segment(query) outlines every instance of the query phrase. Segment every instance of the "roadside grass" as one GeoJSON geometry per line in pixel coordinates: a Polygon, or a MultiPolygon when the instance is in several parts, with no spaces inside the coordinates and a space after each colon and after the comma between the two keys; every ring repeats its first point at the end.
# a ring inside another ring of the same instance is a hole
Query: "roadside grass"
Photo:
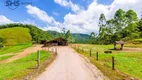
{"type": "MultiPolygon", "coordinates": [[[[79,53],[83,54],[83,55],[88,57],[91,61],[94,64],[107,76],[111,79],[114,80],[114,79],[117,80],[121,80],[125,78],[126,78],[130,77],[124,74],[127,74],[131,76],[134,76],[135,78],[142,79],[142,53],[140,52],[126,52],[116,51],[112,50],[113,54],[105,54],[104,51],[109,49],[113,48],[113,45],[95,45],[85,44],[87,45],[83,44],[78,44],[80,50],[78,51],[78,46],[76,49],[79,53]],[[111,70],[112,66],[112,56],[116,57],[115,58],[115,70],[111,70]],[[99,53],[99,61],[96,61],[96,54],[94,54],[98,51],[99,53]],[[91,48],[92,50],[92,57],[89,56],[90,50],[91,48]],[[84,52],[82,52],[82,47],[84,47],[84,52]]],[[[75,47],[74,48],[75,50],[75,47]]]]}
{"type": "Polygon", "coordinates": [[[27,43],[25,44],[19,44],[12,46],[7,46],[1,49],[0,50],[0,55],[6,54],[9,53],[14,53],[22,51],[27,48],[33,45],[31,44],[33,43],[27,43]]]}
{"type": "MultiPolygon", "coordinates": [[[[37,62],[35,61],[37,58],[37,54],[35,53],[34,53],[30,54],[30,55],[14,61],[9,63],[1,64],[0,65],[0,80],[6,80],[4,79],[8,80],[12,80],[14,79],[19,80],[29,73],[33,71],[36,67],[37,66],[37,62]]],[[[48,52],[41,50],[40,53],[40,58],[41,64],[49,58],[50,56],[49,52],[48,52]]]]}
{"type": "Polygon", "coordinates": [[[29,43],[25,44],[19,44],[12,46],[7,46],[1,49],[0,50],[0,61],[3,60],[7,59],[15,55],[16,55],[17,52],[20,52],[29,47],[32,46],[32,43],[29,43]],[[11,55],[8,55],[9,54],[11,55]]]}
{"type": "Polygon", "coordinates": [[[142,48],[142,44],[134,44],[130,43],[132,44],[127,44],[123,45],[126,47],[137,48],[142,48]]]}
{"type": "Polygon", "coordinates": [[[11,57],[15,55],[8,55],[6,56],[2,56],[0,57],[0,61],[3,60],[10,58],[11,57]]]}

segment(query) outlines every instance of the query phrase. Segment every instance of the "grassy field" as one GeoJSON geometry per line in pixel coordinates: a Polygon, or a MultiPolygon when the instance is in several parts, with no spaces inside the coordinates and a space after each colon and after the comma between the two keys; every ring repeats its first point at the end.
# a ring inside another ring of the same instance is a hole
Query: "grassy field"
{"type": "MultiPolygon", "coordinates": [[[[114,80],[114,79],[117,80],[122,80],[123,78],[127,78],[128,76],[126,75],[124,75],[126,74],[130,75],[131,76],[133,76],[139,79],[142,79],[142,52],[133,52],[129,51],[131,52],[119,51],[114,51],[113,49],[112,53],[114,54],[105,54],[104,51],[107,50],[112,49],[113,47],[113,45],[92,45],[78,44],[80,50],[78,51],[78,47],[76,47],[77,51],[80,53],[90,58],[91,62],[95,64],[101,71],[111,79],[114,80]],[[111,66],[112,62],[112,56],[116,57],[115,58],[115,71],[111,70],[112,64],[111,66]],[[96,61],[95,57],[97,50],[99,53],[99,61],[96,61]],[[89,56],[89,50],[92,49],[92,57],[89,56]],[[83,47],[85,52],[82,52],[82,49],[83,47]],[[124,74],[122,74],[124,73],[126,73],[124,74]]],[[[141,46],[142,46],[142,45],[138,45],[141,46]]]]}
{"type": "Polygon", "coordinates": [[[15,28],[10,28],[0,29],[0,37],[5,39],[6,42],[5,45],[14,45],[22,43],[23,44],[30,42],[31,42],[32,38],[31,37],[30,32],[28,28],[14,27],[15,28]]]}
{"type": "MultiPolygon", "coordinates": [[[[36,53],[32,53],[32,54],[28,56],[14,61],[9,63],[4,64],[0,64],[0,80],[6,80],[4,79],[9,80],[17,79],[16,80],[22,79],[21,78],[29,73],[35,69],[32,68],[36,68],[37,62],[35,61],[37,58],[37,54],[36,53]]],[[[40,54],[41,64],[50,57],[50,54],[49,53],[44,51],[40,51],[41,55],[40,54]]]]}
{"type": "Polygon", "coordinates": [[[17,55],[15,53],[22,51],[27,48],[33,45],[31,44],[33,43],[29,43],[25,44],[21,44],[13,46],[7,46],[1,49],[0,50],[0,61],[6,59],[15,55],[17,55]]]}

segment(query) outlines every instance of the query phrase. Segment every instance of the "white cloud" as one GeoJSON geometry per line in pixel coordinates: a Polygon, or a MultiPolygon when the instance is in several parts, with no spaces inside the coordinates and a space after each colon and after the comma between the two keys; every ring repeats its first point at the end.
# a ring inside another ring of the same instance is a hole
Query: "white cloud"
{"type": "Polygon", "coordinates": [[[56,12],[52,12],[53,15],[58,16],[59,16],[59,13],[56,12]]]}
{"type": "Polygon", "coordinates": [[[27,11],[30,15],[31,15],[36,17],[42,21],[46,23],[45,24],[49,27],[45,28],[45,27],[42,29],[47,30],[51,30],[55,29],[55,30],[59,31],[59,29],[60,29],[64,26],[59,22],[57,22],[54,18],[49,16],[45,11],[38,8],[34,6],[28,5],[27,7],[26,5],[27,11]]]}
{"type": "Polygon", "coordinates": [[[9,19],[3,15],[0,15],[0,25],[13,23],[17,23],[28,24],[36,25],[37,27],[37,24],[32,20],[28,19],[24,21],[22,21],[16,22],[9,19]]]}
{"type": "Polygon", "coordinates": [[[60,4],[60,5],[65,7],[66,5],[66,8],[69,4],[70,3],[65,0],[53,0],[57,3],[60,4]]]}
{"type": "Polygon", "coordinates": [[[72,9],[72,11],[77,12],[81,10],[79,6],[77,4],[73,4],[71,1],[63,0],[54,0],[54,2],[59,4],[64,7],[67,7],[72,9]]]}
{"type": "Polygon", "coordinates": [[[2,15],[0,15],[0,24],[14,23],[13,22],[13,21],[9,19],[2,15]]]}
{"type": "Polygon", "coordinates": [[[38,8],[34,6],[29,5],[25,7],[29,10],[27,10],[28,13],[37,17],[41,20],[46,22],[51,23],[55,21],[53,17],[49,17],[48,15],[45,11],[41,10],[38,8]]]}
{"type": "Polygon", "coordinates": [[[25,24],[29,24],[37,26],[40,26],[37,24],[36,23],[34,20],[28,19],[24,21],[20,21],[19,23],[25,24]]]}
{"type": "Polygon", "coordinates": [[[141,2],[142,4],[142,0],[115,0],[109,5],[105,5],[97,3],[97,1],[95,0],[90,4],[86,10],[82,9],[78,7],[79,5],[74,4],[70,1],[62,0],[54,0],[54,1],[62,6],[66,7],[70,7],[75,13],[70,13],[66,14],[64,18],[64,22],[62,23],[58,22],[52,17],[48,16],[48,14],[44,11],[39,9],[39,8],[32,6],[27,6],[28,12],[28,13],[37,17],[41,20],[48,23],[47,27],[42,28],[46,30],[52,30],[61,31],[61,30],[64,26],[67,29],[71,30],[71,32],[76,33],[88,33],[93,32],[98,33],[99,28],[98,25],[98,21],[101,13],[104,13],[107,19],[112,19],[117,9],[118,10],[120,8],[126,11],[130,9],[132,9],[138,14],[139,18],[140,18],[142,7],[141,2]]]}
{"type": "Polygon", "coordinates": [[[64,19],[64,26],[65,24],[68,30],[69,28],[72,32],[76,32],[87,33],[94,32],[98,33],[99,28],[98,25],[98,21],[101,13],[104,13],[107,19],[109,19],[113,18],[114,15],[117,9],[118,10],[120,8],[126,11],[130,9],[133,9],[138,15],[140,18],[142,7],[141,2],[142,4],[142,0],[114,0],[112,4],[108,5],[98,4],[96,0],[95,0],[89,5],[87,10],[81,10],[80,12],[73,14],[70,13],[65,16],[64,19]]]}

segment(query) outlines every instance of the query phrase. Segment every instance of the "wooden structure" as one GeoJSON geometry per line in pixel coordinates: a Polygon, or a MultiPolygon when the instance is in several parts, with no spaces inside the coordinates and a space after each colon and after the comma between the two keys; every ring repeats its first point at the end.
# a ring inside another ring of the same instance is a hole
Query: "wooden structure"
{"type": "Polygon", "coordinates": [[[47,42],[46,40],[42,40],[41,42],[40,40],[40,44],[43,44],[47,42]]]}
{"type": "Polygon", "coordinates": [[[55,46],[67,46],[68,45],[68,41],[66,39],[62,38],[57,38],[55,39],[44,43],[44,47],[55,46]]]}
{"type": "Polygon", "coordinates": [[[115,41],[114,46],[115,51],[116,49],[116,45],[118,44],[122,45],[121,46],[120,50],[122,50],[125,43],[126,45],[126,42],[122,41],[115,41]]]}
{"type": "Polygon", "coordinates": [[[104,53],[112,53],[112,51],[104,51],[104,53]]]}

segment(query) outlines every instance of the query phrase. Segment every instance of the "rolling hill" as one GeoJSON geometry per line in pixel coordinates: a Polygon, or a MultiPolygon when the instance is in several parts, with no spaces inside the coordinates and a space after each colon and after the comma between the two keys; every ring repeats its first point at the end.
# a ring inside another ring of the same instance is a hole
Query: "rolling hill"
{"type": "Polygon", "coordinates": [[[31,34],[33,44],[34,43],[40,43],[41,40],[47,40],[47,41],[52,39],[52,36],[47,33],[47,32],[42,30],[35,26],[34,25],[26,24],[16,23],[18,24],[14,23],[12,24],[8,24],[0,25],[0,31],[1,29],[12,28],[18,27],[21,28],[28,28],[29,30],[30,35],[31,34]]]}
{"type": "Polygon", "coordinates": [[[0,29],[0,37],[2,38],[6,41],[5,45],[10,45],[23,44],[31,42],[32,38],[30,34],[30,30],[27,28],[18,27],[14,27],[12,28],[8,28],[0,29]]]}

